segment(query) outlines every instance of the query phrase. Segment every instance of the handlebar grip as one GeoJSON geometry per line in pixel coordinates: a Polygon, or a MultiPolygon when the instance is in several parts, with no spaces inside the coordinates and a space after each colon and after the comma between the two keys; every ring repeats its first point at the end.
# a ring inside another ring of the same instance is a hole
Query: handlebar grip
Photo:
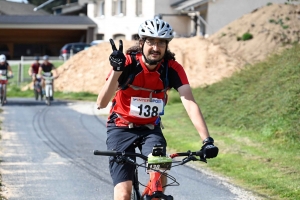
{"type": "Polygon", "coordinates": [[[117,152],[118,151],[104,151],[94,150],[94,155],[98,155],[109,156],[114,156],[118,155],[117,152]]]}
{"type": "Polygon", "coordinates": [[[196,157],[197,156],[203,157],[203,152],[201,151],[197,151],[196,153],[196,157]]]}

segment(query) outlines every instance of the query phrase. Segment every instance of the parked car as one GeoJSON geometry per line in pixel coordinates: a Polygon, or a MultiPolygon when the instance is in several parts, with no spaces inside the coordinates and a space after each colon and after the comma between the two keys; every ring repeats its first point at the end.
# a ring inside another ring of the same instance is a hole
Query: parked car
{"type": "Polygon", "coordinates": [[[67,44],[66,44],[61,48],[60,53],[60,57],[64,58],[62,59],[67,59],[71,56],[83,50],[87,49],[92,45],[85,43],[69,43],[67,44]]]}
{"type": "Polygon", "coordinates": [[[99,44],[105,41],[103,40],[95,40],[90,43],[91,46],[99,44]]]}

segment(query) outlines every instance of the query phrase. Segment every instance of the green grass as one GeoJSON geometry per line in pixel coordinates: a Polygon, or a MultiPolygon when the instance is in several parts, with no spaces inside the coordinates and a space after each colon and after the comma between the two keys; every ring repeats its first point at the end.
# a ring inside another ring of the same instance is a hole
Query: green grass
{"type": "MultiPolygon", "coordinates": [[[[241,185],[273,199],[300,199],[300,82],[300,46],[298,45],[279,56],[275,55],[266,61],[253,66],[248,66],[243,70],[220,82],[206,87],[193,89],[194,95],[201,108],[211,133],[220,149],[220,155],[215,159],[209,160],[207,166],[217,172],[232,178],[236,184],[241,185]]],[[[181,150],[200,148],[199,137],[188,118],[177,94],[172,91],[163,121],[166,128],[164,132],[169,145],[172,149],[181,150]],[[188,137],[183,139],[183,135],[188,137]]]]}
{"type": "MultiPolygon", "coordinates": [[[[208,167],[216,173],[231,177],[232,182],[243,187],[254,191],[268,199],[282,199],[295,200],[300,199],[300,101],[300,45],[297,45],[279,55],[274,55],[264,62],[259,63],[253,66],[247,66],[242,70],[231,77],[204,88],[197,88],[193,90],[195,98],[199,104],[203,113],[211,134],[220,150],[217,158],[208,160],[208,164],[199,164],[200,167],[208,167]]],[[[195,150],[200,149],[201,143],[199,136],[190,121],[182,105],[178,93],[172,90],[169,95],[169,102],[162,120],[165,127],[164,132],[167,139],[169,148],[176,151],[195,150]]],[[[96,101],[97,95],[86,93],[65,93],[55,92],[55,96],[60,99],[75,99],[96,101]]],[[[17,87],[12,85],[8,96],[33,96],[31,91],[17,91],[17,87]]]]}

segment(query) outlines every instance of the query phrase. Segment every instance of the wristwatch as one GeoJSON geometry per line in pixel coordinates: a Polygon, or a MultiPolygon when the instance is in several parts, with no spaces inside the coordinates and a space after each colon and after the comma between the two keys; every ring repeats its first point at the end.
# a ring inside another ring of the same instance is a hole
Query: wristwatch
{"type": "Polygon", "coordinates": [[[203,139],[203,144],[210,143],[214,143],[214,139],[211,137],[207,137],[204,141],[203,139]]]}

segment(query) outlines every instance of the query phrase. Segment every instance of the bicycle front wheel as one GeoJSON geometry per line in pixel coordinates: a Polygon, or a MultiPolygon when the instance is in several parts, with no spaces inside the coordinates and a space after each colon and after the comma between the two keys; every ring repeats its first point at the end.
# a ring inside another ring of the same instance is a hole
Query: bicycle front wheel
{"type": "Polygon", "coordinates": [[[139,190],[138,172],[138,170],[136,167],[133,179],[132,187],[131,200],[141,200],[141,194],[139,190]]]}
{"type": "Polygon", "coordinates": [[[5,90],[5,86],[7,86],[3,84],[0,89],[1,89],[0,92],[0,101],[2,107],[4,105],[5,97],[6,99],[5,90]]]}
{"type": "Polygon", "coordinates": [[[133,186],[131,196],[131,200],[140,200],[140,198],[138,196],[137,192],[133,186]]]}

